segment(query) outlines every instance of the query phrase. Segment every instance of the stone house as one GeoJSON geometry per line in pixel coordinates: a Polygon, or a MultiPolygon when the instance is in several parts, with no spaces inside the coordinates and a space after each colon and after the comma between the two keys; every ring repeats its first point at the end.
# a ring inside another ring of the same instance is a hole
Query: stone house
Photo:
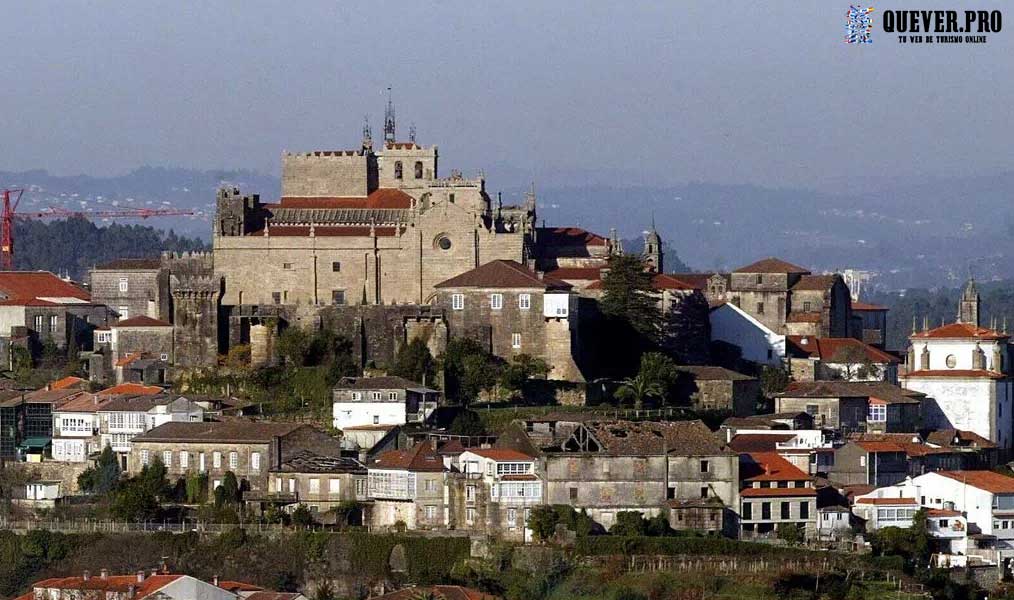
{"type": "Polygon", "coordinates": [[[321,456],[338,457],[342,455],[339,440],[309,425],[265,422],[228,421],[224,422],[171,422],[161,425],[134,438],[127,462],[127,472],[132,475],[138,473],[157,456],[165,464],[170,478],[183,478],[189,473],[207,474],[210,491],[221,484],[227,471],[234,473],[243,490],[261,494],[269,490],[269,474],[272,468],[279,468],[299,452],[309,451],[321,456]]]}
{"type": "Polygon", "coordinates": [[[885,441],[851,441],[836,450],[834,464],[829,474],[829,479],[839,485],[872,485],[876,487],[892,485],[908,477],[908,458],[904,449],[894,443],[885,441]]]}
{"type": "Polygon", "coordinates": [[[92,341],[92,328],[107,325],[111,317],[109,309],[104,305],[94,302],[87,291],[48,272],[31,272],[9,271],[0,273],[0,337],[4,351],[9,349],[11,344],[25,344],[34,355],[41,350],[42,343],[51,342],[61,349],[66,349],[72,340],[81,349],[90,349],[92,341]]]}
{"type": "MultiPolygon", "coordinates": [[[[618,511],[637,511],[651,517],[670,509],[669,501],[718,498],[726,509],[722,523],[715,525],[718,531],[736,526],[731,514],[738,504],[738,462],[736,457],[701,421],[662,422],[602,421],[589,420],[557,428],[548,446],[538,443],[547,441],[535,429],[527,435],[534,446],[539,446],[545,481],[545,503],[564,504],[586,512],[597,522],[607,529],[614,524],[618,511]]],[[[670,511],[670,521],[680,522],[670,511]]]]}
{"type": "Polygon", "coordinates": [[[681,373],[677,381],[678,398],[690,399],[694,408],[698,410],[729,410],[736,416],[747,416],[755,414],[755,406],[760,394],[760,384],[757,379],[722,367],[714,366],[681,366],[676,369],[681,373]]]}
{"type": "Polygon", "coordinates": [[[101,400],[97,410],[99,422],[100,447],[110,446],[124,461],[132,448],[132,439],[165,423],[176,422],[190,423],[204,421],[203,409],[195,403],[185,398],[163,393],[157,388],[157,393],[142,393],[135,395],[130,392],[122,394],[111,394],[103,390],[95,395],[101,400]]]}
{"type": "Polygon", "coordinates": [[[856,381],[881,381],[896,385],[898,381],[898,365],[900,361],[894,356],[854,338],[824,338],[804,336],[786,336],[787,361],[792,378],[797,381],[833,380],[856,381]]]}
{"type": "Polygon", "coordinates": [[[457,455],[453,461],[458,471],[451,476],[451,495],[453,524],[456,529],[469,530],[494,535],[503,539],[526,542],[531,540],[531,531],[527,526],[531,508],[543,504],[543,483],[537,472],[537,457],[516,450],[504,448],[469,448],[457,455]]]}
{"type": "Polygon", "coordinates": [[[353,458],[338,456],[322,456],[310,450],[296,449],[279,464],[269,468],[268,490],[262,491],[249,491],[244,496],[244,502],[260,513],[270,505],[283,506],[306,505],[311,512],[321,514],[351,502],[367,501],[367,469],[362,463],[353,458]]]}
{"type": "Polygon", "coordinates": [[[887,307],[853,300],[852,305],[853,316],[858,319],[862,331],[861,340],[865,343],[882,350],[885,349],[887,333],[887,314],[889,310],[887,307]]]}
{"type": "Polygon", "coordinates": [[[89,376],[92,381],[121,383],[128,381],[150,384],[165,383],[169,378],[168,368],[174,361],[174,337],[173,326],[168,322],[143,315],[118,320],[108,327],[97,328],[94,332],[93,352],[89,358],[89,376]],[[136,363],[143,360],[148,361],[144,364],[136,363]]]}
{"type": "Polygon", "coordinates": [[[804,472],[776,453],[763,453],[740,454],[740,471],[742,480],[740,517],[741,538],[774,537],[780,525],[789,524],[801,527],[806,537],[810,538],[816,535],[817,512],[816,495],[812,479],[804,472]]]}
{"type": "Polygon", "coordinates": [[[386,425],[393,426],[411,423],[422,423],[436,408],[439,402],[440,392],[401,377],[393,376],[378,376],[374,377],[346,377],[341,379],[333,390],[333,426],[339,429],[354,427],[386,425]]]}
{"type": "Polygon", "coordinates": [[[924,395],[886,383],[876,382],[815,381],[799,381],[790,383],[786,390],[775,397],[775,412],[794,411],[805,411],[814,417],[816,427],[836,431],[843,435],[853,432],[907,433],[916,431],[920,426],[920,408],[924,395]]]}
{"type": "Polygon", "coordinates": [[[570,381],[585,381],[576,359],[579,343],[577,297],[567,283],[538,273],[517,262],[508,260],[495,260],[436,284],[432,304],[444,310],[450,337],[469,337],[479,342],[493,354],[508,360],[520,354],[543,358],[550,367],[549,378],[570,381]]]}
{"type": "Polygon", "coordinates": [[[408,450],[392,450],[381,453],[368,466],[368,495],[372,500],[370,519],[371,526],[375,528],[436,529],[446,528],[450,519],[447,490],[447,467],[431,442],[420,442],[408,450]]]}
{"type": "Polygon", "coordinates": [[[163,263],[162,258],[127,258],[114,260],[94,267],[89,272],[90,288],[93,299],[97,302],[108,306],[115,311],[120,321],[142,316],[167,322],[171,317],[171,300],[169,288],[169,270],[163,263]]]}

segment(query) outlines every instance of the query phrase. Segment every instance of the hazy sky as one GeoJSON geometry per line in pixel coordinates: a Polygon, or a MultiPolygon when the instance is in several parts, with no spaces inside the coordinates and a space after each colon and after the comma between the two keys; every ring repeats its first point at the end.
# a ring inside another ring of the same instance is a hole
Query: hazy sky
{"type": "MultiPolygon", "coordinates": [[[[514,185],[530,176],[544,186],[575,182],[587,172],[597,179],[657,183],[694,181],[755,183],[771,187],[826,187],[846,177],[985,173],[1011,169],[1014,74],[1014,8],[1005,12],[1007,28],[982,45],[900,45],[879,26],[884,9],[940,9],[939,3],[875,3],[874,45],[843,44],[846,1],[549,2],[545,0],[498,2],[259,2],[86,2],[4,2],[0,108],[0,171],[44,168],[58,174],[117,174],[145,164],[202,168],[249,168],[276,174],[280,151],[356,147],[366,113],[380,138],[385,88],[393,85],[401,138],[415,122],[420,143],[440,145],[442,169],[484,167],[502,177],[494,186],[514,185]]],[[[954,8],[1001,8],[997,1],[954,8]]]]}

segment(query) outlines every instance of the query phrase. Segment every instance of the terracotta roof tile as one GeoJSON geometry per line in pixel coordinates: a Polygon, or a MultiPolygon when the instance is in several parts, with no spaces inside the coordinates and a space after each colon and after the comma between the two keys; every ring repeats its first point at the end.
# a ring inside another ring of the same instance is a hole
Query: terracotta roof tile
{"type": "Polygon", "coordinates": [[[124,395],[150,395],[162,393],[164,389],[158,386],[149,386],[141,384],[128,382],[119,384],[96,392],[97,395],[101,396],[124,395]]]}
{"type": "Polygon", "coordinates": [[[294,423],[262,422],[238,421],[204,422],[168,422],[134,438],[132,442],[184,442],[210,442],[264,443],[272,441],[274,438],[284,436],[303,427],[310,427],[309,425],[294,423]]]}
{"type": "Polygon", "coordinates": [[[102,577],[98,575],[92,575],[86,580],[82,577],[70,577],[46,579],[33,584],[32,588],[53,588],[65,590],[86,590],[120,592],[129,592],[133,587],[135,600],[139,600],[147,596],[180,578],[183,575],[171,574],[159,574],[146,577],[142,582],[137,582],[137,575],[122,576],[122,575],[102,577]]]}
{"type": "Polygon", "coordinates": [[[948,339],[953,338],[964,339],[969,338],[983,340],[997,340],[1010,338],[1008,335],[994,330],[982,327],[978,327],[967,323],[951,323],[927,331],[919,332],[911,336],[913,338],[935,338],[948,339]]]}
{"type": "Polygon", "coordinates": [[[1014,477],[1010,477],[991,471],[966,471],[937,471],[936,474],[952,479],[963,482],[968,485],[986,491],[993,493],[1014,493],[1014,477]]]}
{"type": "Polygon", "coordinates": [[[912,498],[894,498],[872,497],[868,497],[864,498],[857,498],[855,502],[858,504],[885,505],[918,505],[916,499],[912,498]]]}
{"type": "Polygon", "coordinates": [[[421,472],[440,472],[445,470],[443,460],[429,442],[418,442],[413,448],[406,450],[392,450],[379,454],[373,463],[369,465],[369,469],[379,469],[402,470],[421,472]]]}
{"type": "Polygon", "coordinates": [[[537,229],[537,234],[540,244],[552,246],[605,246],[607,241],[605,237],[599,235],[577,227],[543,227],[537,229]]]}
{"type": "Polygon", "coordinates": [[[835,283],[839,276],[835,275],[804,275],[790,288],[794,291],[821,291],[830,289],[835,283]]]}
{"type": "Polygon", "coordinates": [[[770,257],[758,261],[737,269],[733,272],[738,273],[779,273],[802,274],[809,274],[810,270],[774,257],[770,257]]]}
{"type": "Polygon", "coordinates": [[[946,369],[944,370],[920,370],[899,374],[899,377],[906,378],[918,378],[922,377],[929,378],[978,378],[1001,379],[1007,378],[1004,374],[982,369],[946,369]]]}
{"type": "Polygon", "coordinates": [[[613,420],[609,421],[589,420],[581,424],[601,446],[599,451],[604,454],[623,456],[636,455],[658,455],[667,454],[685,456],[729,455],[731,452],[701,420],[663,422],[613,420]]]}
{"type": "Polygon", "coordinates": [[[926,394],[912,390],[908,390],[892,384],[883,382],[860,382],[836,381],[805,381],[791,382],[783,393],[777,394],[777,397],[806,398],[874,397],[889,403],[918,403],[926,394]]]}
{"type": "Polygon", "coordinates": [[[518,289],[525,289],[530,288],[564,290],[572,288],[569,284],[551,277],[539,277],[537,273],[521,264],[511,260],[494,260],[469,271],[436,284],[435,288],[455,288],[464,287],[518,289]]]}
{"type": "Polygon", "coordinates": [[[900,446],[894,442],[882,441],[856,441],[855,444],[864,450],[869,453],[903,453],[906,451],[900,446]]]}
{"type": "Polygon", "coordinates": [[[746,488],[740,491],[741,497],[809,497],[816,496],[816,490],[812,488],[746,488]]]}
{"type": "Polygon", "coordinates": [[[859,301],[853,301],[851,304],[853,311],[887,311],[890,309],[885,306],[867,303],[859,301]]]}
{"type": "Polygon", "coordinates": [[[86,379],[74,376],[68,376],[50,383],[48,387],[52,390],[59,390],[82,385],[87,383],[86,379]]]}
{"type": "Polygon", "coordinates": [[[741,454],[741,478],[745,481],[802,481],[809,480],[810,476],[776,452],[754,452],[741,454]]]}
{"type": "Polygon", "coordinates": [[[946,429],[944,430],[939,430],[928,433],[926,438],[927,442],[943,447],[973,447],[987,449],[997,448],[996,444],[988,439],[974,432],[955,429],[946,429]]]}
{"type": "Polygon", "coordinates": [[[0,271],[0,294],[4,297],[0,301],[0,305],[16,306],[25,305],[55,305],[71,303],[90,303],[90,296],[85,290],[50,273],[41,271],[33,272],[0,271]],[[73,299],[70,301],[63,301],[63,299],[73,299]]]}
{"type": "Polygon", "coordinates": [[[788,351],[797,356],[815,358],[827,362],[837,358],[838,354],[850,351],[863,353],[872,363],[881,363],[894,364],[899,362],[898,358],[854,338],[826,338],[807,336],[790,335],[786,337],[788,351]]]}
{"type": "Polygon", "coordinates": [[[556,279],[565,280],[596,281],[601,279],[601,273],[602,267],[558,267],[546,271],[546,274],[551,276],[556,279]]]}
{"type": "Polygon", "coordinates": [[[729,447],[734,451],[740,453],[771,452],[775,452],[778,443],[785,443],[797,437],[794,433],[787,433],[785,434],[737,434],[729,441],[729,447]]]}

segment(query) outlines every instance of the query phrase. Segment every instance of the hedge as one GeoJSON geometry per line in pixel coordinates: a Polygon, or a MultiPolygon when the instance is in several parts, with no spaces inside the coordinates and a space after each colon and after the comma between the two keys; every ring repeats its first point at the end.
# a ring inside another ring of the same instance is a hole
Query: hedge
{"type": "Polygon", "coordinates": [[[808,557],[814,555],[814,551],[759,543],[738,541],[717,537],[625,537],[609,535],[577,538],[574,551],[580,555],[591,556],[620,555],[687,555],[808,557]]]}

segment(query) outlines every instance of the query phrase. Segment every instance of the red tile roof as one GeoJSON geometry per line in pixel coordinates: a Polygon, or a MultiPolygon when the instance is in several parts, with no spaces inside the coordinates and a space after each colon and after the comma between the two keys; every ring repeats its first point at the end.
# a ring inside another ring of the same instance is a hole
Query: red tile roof
{"type": "Polygon", "coordinates": [[[53,299],[61,298],[73,298],[90,303],[90,295],[83,289],[71,283],[64,281],[52,273],[40,271],[34,272],[24,272],[6,271],[0,273],[0,294],[5,297],[0,301],[0,305],[13,306],[34,306],[57,305],[62,303],[53,299]]]}
{"type": "Polygon", "coordinates": [[[993,493],[1014,493],[1014,478],[991,471],[969,471],[937,471],[936,474],[959,481],[976,488],[993,493]]]}
{"type": "Polygon", "coordinates": [[[820,291],[829,289],[833,286],[838,277],[835,275],[804,275],[790,288],[794,291],[820,291]]]}
{"type": "Polygon", "coordinates": [[[925,331],[916,333],[911,336],[913,338],[965,339],[969,338],[983,340],[998,340],[1010,338],[1008,335],[988,328],[979,327],[966,323],[952,323],[925,331]]]}
{"type": "Polygon", "coordinates": [[[1004,374],[982,369],[947,369],[945,370],[919,370],[901,374],[898,376],[905,378],[918,378],[922,377],[929,378],[945,377],[954,378],[978,378],[1003,379],[1006,377],[1004,374]]]}
{"type": "Polygon", "coordinates": [[[737,434],[729,441],[729,447],[734,451],[740,453],[775,452],[777,444],[787,442],[796,437],[796,434],[790,433],[784,434],[737,434]]]}
{"type": "Polygon", "coordinates": [[[963,516],[961,512],[953,510],[939,509],[927,509],[926,513],[928,517],[958,517],[963,516]]]}
{"type": "Polygon", "coordinates": [[[652,277],[651,283],[653,288],[657,290],[665,290],[669,289],[678,290],[694,290],[699,288],[691,283],[683,281],[671,275],[663,274],[657,274],[652,277]]]}
{"type": "Polygon", "coordinates": [[[471,270],[436,284],[435,288],[457,288],[462,287],[520,289],[531,288],[565,290],[571,288],[570,284],[551,277],[541,277],[535,272],[521,264],[511,260],[494,260],[471,270]]]}
{"type": "Polygon", "coordinates": [[[72,376],[68,376],[50,383],[48,387],[52,390],[59,390],[87,383],[83,378],[72,376]]]}
{"type": "Polygon", "coordinates": [[[890,309],[884,306],[857,301],[853,301],[851,304],[853,311],[887,311],[890,309]]]}
{"type": "Polygon", "coordinates": [[[810,476],[776,452],[754,452],[743,454],[748,459],[741,464],[741,478],[745,481],[796,481],[809,480],[810,476]]]}
{"type": "Polygon", "coordinates": [[[591,281],[600,280],[602,267],[559,267],[546,271],[546,274],[560,280],[587,280],[591,281]]]}
{"type": "Polygon", "coordinates": [[[734,271],[736,273],[779,273],[802,274],[809,274],[810,270],[774,257],[769,257],[739,268],[734,271]]]}
{"type": "Polygon", "coordinates": [[[516,461],[534,461],[535,458],[516,450],[504,448],[476,448],[472,449],[466,449],[466,451],[479,456],[499,462],[516,461]]]}
{"type": "Polygon", "coordinates": [[[95,412],[101,409],[109,400],[100,398],[94,394],[86,393],[75,397],[59,407],[59,412],[95,412]]]}
{"type": "Polygon", "coordinates": [[[836,358],[839,352],[856,351],[864,353],[867,359],[874,363],[883,363],[894,364],[900,362],[897,358],[859,340],[852,338],[823,338],[808,336],[786,335],[787,348],[791,353],[818,359],[826,362],[836,358]]]}
{"type": "Polygon", "coordinates": [[[133,352],[125,355],[121,357],[116,361],[114,366],[119,367],[127,366],[136,360],[140,359],[144,354],[140,352],[133,352]]]}
{"type": "MultiPolygon", "coordinates": [[[[413,200],[412,196],[398,189],[390,188],[379,188],[365,197],[304,197],[290,196],[282,197],[277,205],[266,205],[270,208],[275,206],[283,208],[331,208],[406,209],[411,208],[413,200]]],[[[273,228],[270,234],[274,235],[273,228]]]]}
{"type": "Polygon", "coordinates": [[[152,395],[160,393],[164,391],[160,386],[148,386],[136,383],[122,383],[102,390],[96,393],[98,396],[123,395],[152,395]]]}
{"type": "Polygon", "coordinates": [[[868,453],[891,453],[904,452],[905,450],[900,446],[894,442],[880,441],[856,441],[855,444],[863,449],[868,453]]]}
{"type": "Polygon", "coordinates": [[[263,591],[264,588],[248,583],[228,580],[224,581],[219,581],[218,586],[223,589],[234,592],[245,591],[263,591]]]}
{"type": "Polygon", "coordinates": [[[142,315],[130,318],[118,321],[114,326],[118,328],[131,327],[171,327],[172,325],[165,321],[142,315]]]}
{"type": "Polygon", "coordinates": [[[914,498],[894,498],[872,497],[865,498],[860,498],[856,499],[856,504],[888,505],[916,505],[917,503],[914,498]]]}
{"type": "Polygon", "coordinates": [[[555,246],[606,246],[606,238],[578,227],[546,227],[536,229],[540,244],[555,246]]]}
{"type": "Polygon", "coordinates": [[[788,497],[811,496],[816,496],[816,490],[812,488],[800,488],[746,488],[740,491],[741,497],[788,497]]]}
{"type": "Polygon", "coordinates": [[[428,442],[420,442],[408,450],[394,450],[381,453],[369,467],[371,469],[382,469],[403,470],[421,472],[440,472],[444,470],[444,465],[441,457],[428,442]]]}
{"type": "MultiPolygon", "coordinates": [[[[96,573],[85,580],[82,576],[46,579],[33,584],[33,589],[42,588],[53,588],[65,590],[87,590],[121,592],[128,592],[132,587],[135,591],[134,600],[139,600],[162,588],[183,576],[176,574],[158,574],[145,577],[140,583],[136,575],[123,575],[102,577],[96,573]]],[[[27,594],[23,597],[31,598],[32,594],[27,594]]]]}

